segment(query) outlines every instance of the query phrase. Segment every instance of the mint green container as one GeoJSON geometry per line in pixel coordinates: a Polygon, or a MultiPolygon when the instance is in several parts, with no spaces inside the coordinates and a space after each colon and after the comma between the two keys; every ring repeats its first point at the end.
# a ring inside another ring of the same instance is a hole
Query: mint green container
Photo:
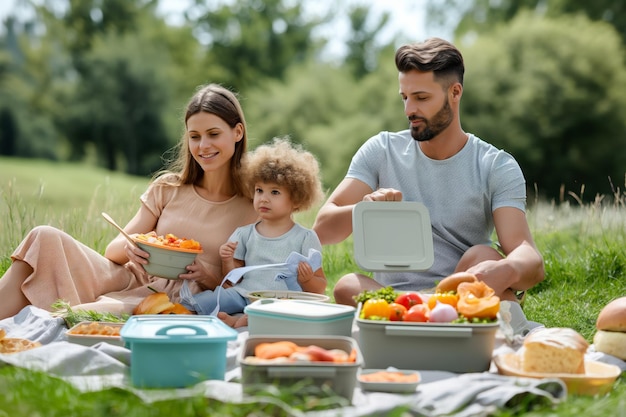
{"type": "Polygon", "coordinates": [[[272,299],[260,299],[246,306],[244,311],[248,316],[248,327],[250,336],[260,335],[323,336],[340,336],[351,337],[356,308],[355,307],[325,302],[293,299],[284,300],[272,299]]]}
{"type": "Polygon", "coordinates": [[[227,341],[237,339],[237,331],[229,327],[216,317],[210,316],[166,315],[134,315],[125,323],[120,332],[122,339],[131,351],[130,371],[132,384],[139,388],[178,388],[187,387],[205,380],[224,380],[227,357],[227,341]]]}

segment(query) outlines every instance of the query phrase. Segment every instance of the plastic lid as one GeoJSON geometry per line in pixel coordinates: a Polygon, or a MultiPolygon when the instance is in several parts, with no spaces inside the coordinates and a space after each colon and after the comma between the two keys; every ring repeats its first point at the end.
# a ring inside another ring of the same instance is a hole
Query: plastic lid
{"type": "Polygon", "coordinates": [[[429,269],[434,261],[432,233],[430,218],[427,208],[419,202],[360,202],[353,208],[353,233],[355,262],[363,269],[370,271],[421,271],[429,269]]]}
{"type": "Polygon", "coordinates": [[[233,340],[237,339],[237,331],[224,323],[216,317],[210,316],[168,315],[140,315],[130,317],[119,332],[124,341],[154,341],[163,343],[184,341],[185,343],[221,341],[233,340]]]}
{"type": "Polygon", "coordinates": [[[254,302],[245,307],[244,312],[250,314],[287,317],[303,319],[311,321],[319,321],[331,319],[342,318],[349,316],[354,316],[356,309],[351,306],[316,301],[302,300],[288,300],[262,299],[254,302]]]}

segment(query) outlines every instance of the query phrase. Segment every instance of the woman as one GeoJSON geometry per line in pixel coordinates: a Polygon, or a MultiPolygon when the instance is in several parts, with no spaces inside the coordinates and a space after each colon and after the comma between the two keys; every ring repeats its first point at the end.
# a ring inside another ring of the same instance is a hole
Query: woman
{"type": "Polygon", "coordinates": [[[171,233],[180,237],[193,238],[201,243],[204,250],[176,281],[148,276],[142,265],[148,263],[146,252],[131,246],[121,234],[108,244],[103,256],[62,231],[49,226],[38,226],[28,234],[11,256],[13,262],[0,280],[0,319],[15,315],[25,306],[32,305],[49,310],[54,302],[61,299],[78,309],[90,309],[117,313],[128,312],[151,292],[147,286],[166,293],[176,302],[183,280],[188,280],[193,293],[216,288],[222,278],[219,248],[237,227],[254,222],[257,217],[249,193],[240,178],[240,165],[247,146],[246,124],[241,106],[234,94],[221,86],[210,84],[199,89],[187,105],[185,117],[185,132],[179,144],[178,157],[170,167],[155,178],[140,199],[141,204],[136,214],[124,228],[130,234],[154,231],[159,235],[171,233]]]}

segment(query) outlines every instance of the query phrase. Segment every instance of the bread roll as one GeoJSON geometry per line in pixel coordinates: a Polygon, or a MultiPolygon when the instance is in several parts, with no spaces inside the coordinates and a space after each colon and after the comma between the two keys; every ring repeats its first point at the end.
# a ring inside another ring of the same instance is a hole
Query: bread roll
{"type": "Polygon", "coordinates": [[[608,303],[601,311],[598,316],[596,323],[596,328],[599,330],[623,332],[626,331],[626,297],[620,297],[608,303]]]}
{"type": "Polygon", "coordinates": [[[471,273],[463,272],[459,272],[451,275],[441,280],[436,287],[434,291],[445,293],[445,292],[456,291],[459,284],[465,282],[473,282],[477,281],[477,277],[471,273]]]}
{"type": "Polygon", "coordinates": [[[614,356],[623,360],[626,360],[626,333],[621,332],[598,330],[594,336],[594,347],[596,351],[605,353],[614,356]]]}
{"type": "Polygon", "coordinates": [[[162,311],[162,312],[158,314],[184,314],[190,315],[194,314],[181,304],[179,303],[174,303],[172,307],[162,311]]]}
{"type": "Polygon", "coordinates": [[[597,332],[594,336],[594,347],[596,351],[605,353],[626,361],[626,297],[620,297],[610,302],[603,308],[598,316],[596,323],[597,332]]]}
{"type": "Polygon", "coordinates": [[[524,341],[522,352],[522,368],[524,372],[535,373],[543,373],[582,374],[585,372],[584,363],[584,356],[589,344],[579,333],[570,328],[542,328],[534,331],[529,334],[524,341]]]}
{"type": "Polygon", "coordinates": [[[165,293],[160,292],[151,294],[142,300],[140,304],[136,306],[133,312],[134,315],[147,314],[159,314],[166,310],[174,308],[174,304],[170,301],[169,296],[165,293]]]}

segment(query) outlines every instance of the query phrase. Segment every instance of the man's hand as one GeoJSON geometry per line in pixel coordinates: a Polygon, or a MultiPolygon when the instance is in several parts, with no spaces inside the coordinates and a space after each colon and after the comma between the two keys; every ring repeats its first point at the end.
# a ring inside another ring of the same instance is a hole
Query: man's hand
{"type": "Polygon", "coordinates": [[[402,193],[397,190],[389,188],[381,188],[373,192],[364,196],[362,201],[402,201],[402,193]]]}
{"type": "Polygon", "coordinates": [[[506,259],[500,260],[485,260],[467,269],[467,272],[475,275],[479,280],[484,282],[496,292],[494,293],[503,300],[515,300],[514,292],[511,288],[519,279],[516,270],[510,266],[506,259]]]}

